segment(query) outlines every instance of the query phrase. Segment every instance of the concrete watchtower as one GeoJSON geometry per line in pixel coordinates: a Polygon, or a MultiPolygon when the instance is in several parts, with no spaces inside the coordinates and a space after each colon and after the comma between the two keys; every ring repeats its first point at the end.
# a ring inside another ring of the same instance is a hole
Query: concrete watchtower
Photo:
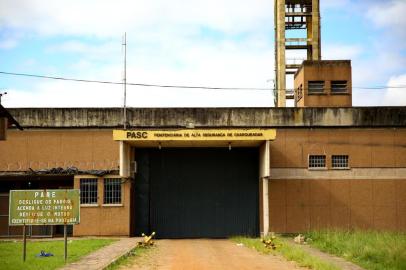
{"type": "Polygon", "coordinates": [[[286,50],[307,50],[307,60],[321,60],[320,24],[320,19],[319,0],[275,0],[274,19],[275,17],[275,55],[276,77],[275,106],[280,107],[286,107],[286,99],[294,99],[294,90],[286,90],[286,75],[291,74],[295,74],[302,62],[289,62],[286,58],[286,50]],[[302,36],[291,36],[301,32],[297,30],[304,30],[302,36]],[[290,34],[286,32],[290,30],[290,34]]]}

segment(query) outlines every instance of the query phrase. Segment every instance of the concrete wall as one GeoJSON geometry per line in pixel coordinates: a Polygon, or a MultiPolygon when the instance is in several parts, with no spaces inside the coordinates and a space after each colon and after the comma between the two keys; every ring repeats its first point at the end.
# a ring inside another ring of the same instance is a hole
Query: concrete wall
{"type": "Polygon", "coordinates": [[[287,180],[279,179],[271,179],[269,184],[270,230],[276,232],[300,232],[324,228],[334,228],[351,229],[358,228],[367,229],[390,230],[406,231],[406,175],[403,180],[377,179],[304,179],[291,179],[287,180]]]}
{"type": "Polygon", "coordinates": [[[297,232],[328,227],[348,229],[359,228],[406,231],[406,128],[401,129],[278,129],[276,140],[271,142],[271,178],[269,185],[270,230],[277,232],[297,232]],[[308,154],[326,154],[328,168],[324,170],[308,170],[308,154]],[[330,158],[332,154],[349,154],[349,170],[334,170],[330,168],[330,158]]]}
{"type": "Polygon", "coordinates": [[[79,169],[88,170],[92,169],[109,170],[118,170],[119,160],[119,146],[118,142],[113,141],[111,130],[31,130],[22,131],[8,130],[8,141],[0,141],[0,171],[26,171],[30,168],[35,170],[62,167],[64,168],[74,166],[79,169]]]}
{"type": "Polygon", "coordinates": [[[325,154],[327,157],[327,163],[329,166],[331,154],[345,154],[349,155],[350,168],[406,168],[406,128],[386,129],[342,129],[336,128],[334,129],[278,129],[276,135],[276,139],[270,142],[271,152],[271,168],[308,168],[308,154],[325,154]]]}
{"type": "Polygon", "coordinates": [[[352,107],[352,80],[351,61],[345,61],[337,60],[335,61],[304,61],[302,67],[300,68],[295,76],[294,85],[294,89],[297,90],[302,84],[303,91],[303,95],[302,99],[298,100],[297,106],[302,107],[352,107]],[[324,93],[320,94],[310,94],[308,91],[308,81],[325,81],[325,86],[324,93]],[[341,80],[347,81],[348,93],[331,93],[331,81],[343,81],[341,80]]]}
{"type": "MultiPolygon", "coordinates": [[[[175,128],[184,127],[189,123],[193,123],[196,128],[231,127],[313,127],[396,127],[401,126],[406,127],[406,107],[366,107],[356,108],[351,108],[143,108],[139,109],[129,108],[128,113],[129,128],[175,128]]],[[[122,128],[122,110],[118,108],[27,108],[23,109],[8,109],[24,128],[70,128],[122,128]]]]}
{"type": "MultiPolygon", "coordinates": [[[[98,236],[130,236],[130,216],[131,186],[131,182],[129,179],[122,184],[122,204],[118,205],[103,205],[104,182],[104,178],[98,178],[98,201],[97,205],[87,206],[81,206],[80,212],[81,216],[80,224],[73,226],[73,236],[85,236],[89,235],[98,236]]],[[[74,182],[74,188],[80,188],[80,178],[87,178],[84,176],[76,176],[74,182]]]]}
{"type": "MultiPolygon", "coordinates": [[[[58,167],[64,168],[74,166],[81,170],[111,170],[118,171],[119,167],[119,143],[114,141],[112,137],[112,130],[45,130],[36,130],[31,129],[23,131],[9,130],[8,141],[0,141],[0,172],[6,174],[12,172],[25,172],[30,168],[34,170],[48,169],[58,167]]],[[[103,178],[99,178],[98,193],[99,197],[97,206],[81,207],[81,223],[74,226],[74,236],[91,235],[115,235],[130,236],[130,193],[131,183],[127,181],[123,186],[122,195],[122,205],[116,206],[106,206],[102,204],[103,200],[103,178]]],[[[74,182],[75,188],[80,188],[79,178],[86,176],[77,176],[74,182]]]]}

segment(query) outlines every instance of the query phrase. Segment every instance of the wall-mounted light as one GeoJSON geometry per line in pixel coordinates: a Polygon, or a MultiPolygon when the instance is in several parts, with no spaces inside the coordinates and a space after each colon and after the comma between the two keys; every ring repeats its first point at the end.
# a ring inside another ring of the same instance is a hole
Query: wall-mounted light
{"type": "Polygon", "coordinates": [[[185,126],[186,128],[193,129],[195,126],[193,122],[186,122],[185,126]]]}
{"type": "Polygon", "coordinates": [[[133,174],[137,173],[137,162],[136,161],[132,161],[131,164],[132,173],[135,173],[133,174]]]}
{"type": "Polygon", "coordinates": [[[158,147],[159,150],[161,150],[162,146],[161,147],[161,142],[159,142],[158,147]]]}
{"type": "Polygon", "coordinates": [[[230,152],[232,149],[231,142],[230,141],[228,145],[230,152]]]}
{"type": "Polygon", "coordinates": [[[1,105],[1,100],[2,96],[7,94],[7,92],[0,92],[0,103],[1,105]]]}

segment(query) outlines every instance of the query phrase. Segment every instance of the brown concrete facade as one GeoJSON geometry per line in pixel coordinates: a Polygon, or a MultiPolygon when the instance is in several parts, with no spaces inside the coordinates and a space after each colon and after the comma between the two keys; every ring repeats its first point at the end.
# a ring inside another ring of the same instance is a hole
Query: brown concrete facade
{"type": "Polygon", "coordinates": [[[359,168],[406,168],[406,128],[342,128],[316,128],[312,129],[278,129],[276,139],[270,143],[271,151],[270,157],[271,171],[275,168],[308,168],[308,155],[312,154],[316,155],[321,154],[326,155],[327,159],[327,169],[330,169],[331,159],[331,155],[337,155],[344,154],[349,156],[349,163],[350,169],[359,168]]]}
{"type": "Polygon", "coordinates": [[[76,167],[80,169],[87,170],[97,169],[100,170],[118,170],[119,162],[119,154],[118,143],[112,140],[112,130],[50,130],[28,129],[22,132],[15,130],[9,130],[9,136],[7,141],[0,141],[0,171],[7,172],[21,172],[28,171],[30,167],[32,170],[46,169],[60,167],[76,167]]]}
{"type": "MultiPolygon", "coordinates": [[[[363,228],[406,231],[406,136],[406,108],[311,108],[277,109],[262,108],[254,109],[201,109],[129,109],[131,128],[151,128],[172,129],[182,127],[184,123],[191,122],[201,128],[265,127],[276,128],[276,140],[268,142],[269,160],[260,164],[268,164],[269,172],[261,168],[259,205],[261,232],[268,226],[270,231],[283,232],[297,232],[312,229],[332,227],[339,228],[363,228]],[[331,164],[331,155],[349,155],[349,167],[344,169],[332,169],[331,164]],[[309,169],[309,155],[325,155],[327,167],[317,170],[309,169]]],[[[103,177],[87,175],[74,175],[74,188],[80,188],[80,178],[97,178],[98,199],[96,205],[81,205],[81,224],[74,226],[74,235],[131,235],[131,221],[132,215],[131,194],[132,184],[129,179],[122,178],[122,203],[118,205],[103,205],[103,182],[105,178],[118,177],[119,155],[119,142],[113,141],[112,134],[114,119],[119,119],[120,109],[23,109],[15,111],[16,118],[31,127],[22,132],[9,129],[8,140],[0,142],[0,175],[17,175],[21,177],[30,174],[29,167],[35,170],[74,166],[84,170],[111,170],[117,172],[103,177]],[[76,114],[78,118],[70,117],[76,114]]]]}
{"type": "Polygon", "coordinates": [[[351,61],[347,60],[329,60],[311,61],[305,60],[295,75],[294,81],[295,97],[295,103],[297,107],[352,107],[352,76],[351,61]],[[309,91],[310,82],[323,82],[324,86],[321,92],[319,90],[317,93],[309,91]],[[343,91],[334,92],[333,82],[346,82],[346,89],[343,91]]]}
{"type": "Polygon", "coordinates": [[[277,179],[272,179],[269,184],[270,230],[276,232],[301,232],[325,228],[356,229],[370,229],[402,231],[406,231],[406,204],[404,195],[406,191],[406,179],[391,180],[387,179],[314,179],[291,179],[287,180],[277,179]]]}
{"type": "Polygon", "coordinates": [[[73,236],[85,236],[89,235],[102,236],[130,236],[130,224],[131,180],[127,179],[123,180],[122,189],[121,194],[122,192],[121,204],[103,204],[104,184],[104,178],[118,178],[118,175],[108,175],[103,177],[85,176],[76,176],[74,182],[74,188],[80,189],[80,180],[82,179],[97,178],[98,184],[98,197],[97,204],[87,205],[81,205],[81,220],[80,224],[73,226],[73,236]]]}
{"type": "MultiPolygon", "coordinates": [[[[64,168],[75,167],[81,170],[105,170],[119,172],[119,144],[112,139],[112,130],[48,130],[28,129],[23,132],[15,130],[9,130],[8,141],[0,141],[0,174],[22,176],[27,175],[28,180],[32,175],[29,170],[45,170],[59,167],[64,168]]],[[[130,236],[130,217],[131,181],[123,179],[121,204],[108,205],[103,204],[104,187],[103,182],[105,178],[117,178],[119,175],[108,175],[101,177],[85,175],[76,175],[74,181],[74,188],[80,188],[80,179],[91,178],[98,180],[98,197],[97,204],[81,206],[81,224],[73,226],[73,236],[96,235],[107,235],[130,236]]]]}
{"type": "Polygon", "coordinates": [[[298,232],[323,228],[333,228],[352,229],[356,228],[406,231],[406,225],[406,146],[406,128],[394,129],[279,129],[276,140],[271,142],[271,174],[269,182],[269,188],[270,230],[277,232],[298,232]],[[317,170],[308,169],[308,155],[326,155],[328,168],[317,170]],[[349,155],[349,169],[331,169],[331,155],[349,155]]]}

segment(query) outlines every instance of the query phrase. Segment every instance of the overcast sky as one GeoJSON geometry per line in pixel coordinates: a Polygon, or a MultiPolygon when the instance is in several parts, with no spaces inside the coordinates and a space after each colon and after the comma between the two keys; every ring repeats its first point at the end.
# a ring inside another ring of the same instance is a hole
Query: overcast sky
{"type": "MultiPolygon", "coordinates": [[[[271,88],[274,77],[274,47],[273,0],[130,0],[126,1],[88,0],[61,0],[57,1],[29,0],[0,0],[0,71],[35,74],[105,81],[121,81],[123,73],[122,35],[127,31],[127,81],[133,83],[196,85],[223,87],[271,88]]],[[[322,59],[351,59],[353,68],[353,86],[358,87],[385,86],[406,86],[406,0],[321,0],[322,13],[322,59]]],[[[0,89],[4,89],[9,93],[1,99],[5,107],[44,107],[123,106],[123,86],[48,80],[0,75],[0,89]]],[[[138,107],[216,107],[220,106],[265,107],[273,106],[273,93],[269,90],[194,90],[128,86],[128,105],[138,107]]],[[[369,106],[406,105],[406,89],[393,88],[380,90],[353,89],[353,106],[369,106]]]]}

